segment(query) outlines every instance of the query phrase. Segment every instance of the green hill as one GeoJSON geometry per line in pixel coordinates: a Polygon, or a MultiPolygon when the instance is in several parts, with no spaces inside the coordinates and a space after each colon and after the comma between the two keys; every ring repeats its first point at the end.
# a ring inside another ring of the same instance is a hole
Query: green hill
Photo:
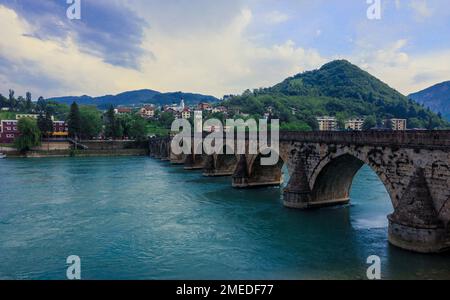
{"type": "Polygon", "coordinates": [[[408,119],[409,128],[440,128],[447,127],[448,123],[427,108],[411,100],[365,71],[345,60],[337,60],[326,64],[318,70],[309,71],[293,76],[270,88],[257,89],[252,92],[248,90],[241,95],[233,97],[224,103],[231,109],[238,110],[243,113],[261,116],[271,107],[274,117],[278,117],[286,129],[314,129],[318,126],[314,117],[327,115],[336,116],[341,124],[348,118],[363,116],[371,116],[380,123],[387,118],[403,118],[408,119]]]}

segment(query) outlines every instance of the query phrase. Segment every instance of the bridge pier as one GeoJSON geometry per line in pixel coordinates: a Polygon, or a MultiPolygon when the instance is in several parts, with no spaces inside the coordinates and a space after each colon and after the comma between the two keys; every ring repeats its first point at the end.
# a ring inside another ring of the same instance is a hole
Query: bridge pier
{"type": "Polygon", "coordinates": [[[439,217],[439,211],[435,209],[430,189],[426,177],[426,172],[424,168],[418,168],[414,173],[407,186],[403,187],[405,191],[396,204],[394,213],[388,216],[389,224],[389,239],[390,243],[398,247],[408,250],[425,253],[433,253],[442,252],[450,249],[450,227],[444,225],[444,223],[439,217]]]}
{"type": "Polygon", "coordinates": [[[262,166],[260,162],[261,156],[259,155],[251,155],[247,157],[246,155],[241,155],[232,178],[232,186],[235,188],[245,188],[258,187],[275,186],[279,186],[283,183],[282,172],[281,170],[283,163],[281,159],[277,165],[269,166],[262,166]],[[250,163],[247,162],[248,159],[250,163]]]}
{"type": "Polygon", "coordinates": [[[231,176],[234,174],[237,162],[237,159],[235,155],[217,154],[215,155],[208,155],[205,160],[203,176],[208,177],[220,177],[231,176]]]}
{"type": "Polygon", "coordinates": [[[185,155],[182,154],[178,155],[175,154],[171,151],[169,160],[172,165],[183,165],[186,158],[185,155]]]}
{"type": "Polygon", "coordinates": [[[422,253],[439,253],[444,252],[450,249],[450,230],[445,228],[442,224],[419,225],[417,224],[406,224],[399,222],[392,214],[388,218],[389,222],[388,237],[390,243],[395,246],[410,251],[422,253]]]}
{"type": "Polygon", "coordinates": [[[161,147],[160,154],[161,152],[160,157],[161,161],[167,161],[169,160],[170,152],[169,153],[170,149],[170,148],[167,144],[163,144],[161,147]]]}
{"type": "Polygon", "coordinates": [[[186,158],[184,162],[184,169],[187,170],[203,170],[205,162],[205,160],[204,156],[200,154],[201,155],[193,154],[188,154],[190,155],[186,155],[186,158]]]}

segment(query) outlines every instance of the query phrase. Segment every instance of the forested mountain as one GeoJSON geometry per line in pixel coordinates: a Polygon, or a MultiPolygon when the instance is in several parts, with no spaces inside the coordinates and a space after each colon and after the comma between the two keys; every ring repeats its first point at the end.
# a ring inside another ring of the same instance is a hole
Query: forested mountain
{"type": "Polygon", "coordinates": [[[290,129],[310,129],[316,127],[315,117],[327,115],[336,116],[341,124],[348,118],[363,116],[370,117],[380,123],[386,118],[403,118],[408,119],[409,128],[440,128],[448,126],[448,123],[424,106],[416,103],[365,71],[345,60],[337,60],[326,64],[318,70],[304,72],[289,78],[270,88],[263,88],[252,91],[248,90],[241,95],[232,97],[224,103],[229,107],[247,114],[262,115],[271,107],[274,116],[279,118],[285,128],[290,129]]]}
{"type": "Polygon", "coordinates": [[[420,103],[429,108],[436,113],[440,113],[450,122],[450,81],[446,81],[435,85],[426,89],[410,95],[408,97],[420,103]]]}

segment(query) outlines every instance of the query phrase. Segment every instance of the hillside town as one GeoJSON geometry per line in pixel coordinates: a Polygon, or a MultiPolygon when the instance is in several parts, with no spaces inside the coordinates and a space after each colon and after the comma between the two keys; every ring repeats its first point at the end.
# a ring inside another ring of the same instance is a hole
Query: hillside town
{"type": "MultiPolygon", "coordinates": [[[[167,121],[178,119],[192,120],[195,112],[202,112],[203,116],[215,117],[224,120],[228,118],[250,118],[250,114],[243,113],[238,109],[231,110],[221,103],[199,103],[195,105],[187,105],[182,98],[180,102],[169,105],[158,106],[153,104],[146,104],[136,107],[131,107],[119,106],[113,109],[114,115],[118,118],[123,118],[129,116],[137,116],[151,123],[157,124],[163,126],[166,130],[170,127],[167,121]],[[163,118],[166,122],[160,123],[163,118]]],[[[349,130],[353,131],[372,130],[393,130],[398,131],[407,130],[407,120],[398,118],[386,119],[381,122],[372,121],[365,117],[358,117],[352,118],[342,121],[333,116],[320,116],[316,118],[318,131],[328,131],[349,130]]],[[[38,120],[40,115],[36,113],[16,113],[14,119],[0,119],[0,144],[13,144],[15,139],[20,135],[18,124],[20,119],[27,118],[38,120]]],[[[67,139],[70,135],[69,125],[67,120],[56,120],[53,115],[50,116],[53,128],[49,132],[46,139],[67,139]]],[[[266,119],[271,119],[276,117],[273,107],[268,106],[262,117],[266,119]]],[[[109,137],[105,133],[105,125],[92,139],[106,139],[109,137]]],[[[204,128],[205,131],[217,130],[217,128],[204,128]]],[[[127,135],[123,135],[116,138],[128,139],[127,135]]],[[[3,113],[10,110],[7,108],[2,108],[3,113]]],[[[293,109],[291,114],[295,115],[296,111],[293,109]]],[[[103,119],[107,113],[103,112],[103,119]]],[[[151,131],[145,133],[151,135],[151,131]]]]}

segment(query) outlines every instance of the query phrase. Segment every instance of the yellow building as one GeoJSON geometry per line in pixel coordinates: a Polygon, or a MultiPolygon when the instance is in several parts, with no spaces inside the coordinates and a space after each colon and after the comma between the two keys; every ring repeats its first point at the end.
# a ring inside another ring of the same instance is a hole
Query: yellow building
{"type": "Polygon", "coordinates": [[[385,120],[385,127],[396,131],[402,131],[407,130],[407,120],[405,119],[387,119],[389,120],[385,120]]]}
{"type": "Polygon", "coordinates": [[[337,128],[337,119],[334,117],[325,116],[323,117],[318,117],[317,119],[319,126],[319,130],[322,131],[335,131],[337,128]]]}
{"type": "Polygon", "coordinates": [[[155,112],[156,110],[154,106],[147,105],[140,109],[140,115],[145,118],[153,118],[155,116],[155,112]]]}
{"type": "Polygon", "coordinates": [[[345,129],[347,130],[362,131],[365,119],[363,118],[353,118],[355,119],[350,119],[345,122],[345,129]]]}
{"type": "Polygon", "coordinates": [[[191,115],[191,110],[188,108],[184,108],[181,114],[181,115],[183,119],[190,119],[191,115]]]}

